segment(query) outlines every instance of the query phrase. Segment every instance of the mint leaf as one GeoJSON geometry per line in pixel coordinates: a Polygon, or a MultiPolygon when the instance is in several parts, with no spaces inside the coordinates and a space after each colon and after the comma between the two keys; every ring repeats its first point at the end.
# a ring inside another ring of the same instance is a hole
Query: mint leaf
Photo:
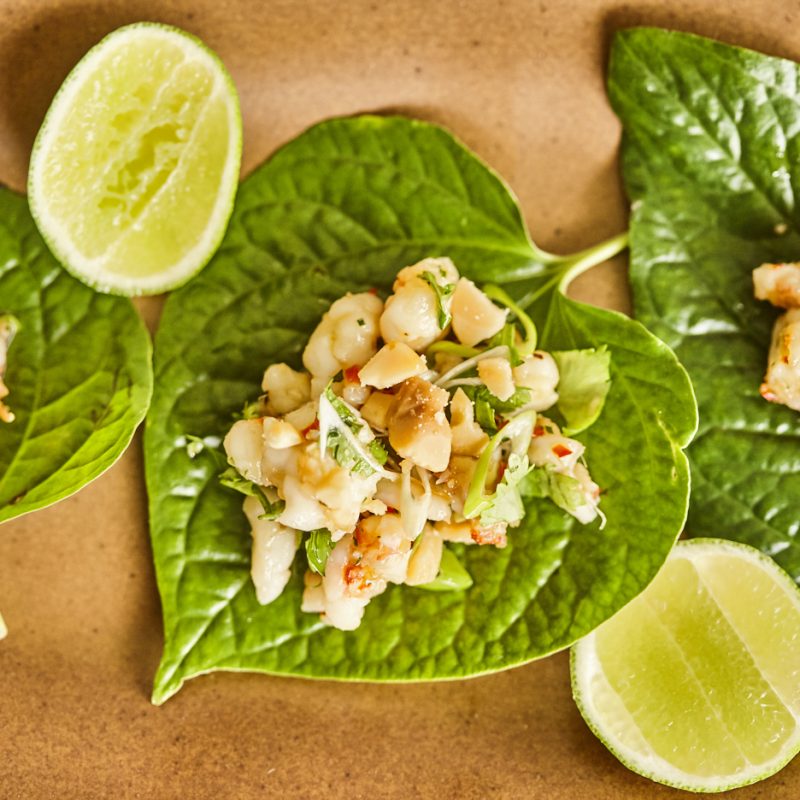
{"type": "Polygon", "coordinates": [[[795,63],[687,34],[645,28],[619,32],[613,45],[608,92],[624,126],[623,174],[633,204],[630,275],[636,315],[655,333],[676,350],[692,377],[700,412],[700,428],[689,453],[693,475],[692,500],[687,526],[688,534],[727,537],[761,548],[800,583],[800,538],[797,533],[800,474],[797,455],[800,438],[800,413],[763,400],[757,392],[765,370],[775,308],[754,299],[751,271],[763,262],[796,261],[800,252],[800,209],[794,197],[800,181],[800,87],[800,67],[795,63]]]}
{"type": "Polygon", "coordinates": [[[272,520],[277,519],[285,509],[285,503],[282,499],[270,500],[263,488],[257,484],[244,478],[232,465],[219,475],[219,481],[221,485],[245,495],[256,497],[261,504],[264,511],[258,518],[272,520]]]}
{"type": "Polygon", "coordinates": [[[557,408],[567,422],[562,431],[566,436],[573,436],[591,426],[597,419],[601,412],[610,387],[610,353],[605,346],[583,350],[555,351],[551,354],[556,362],[559,370],[558,399],[557,408]]]}
{"type": "Polygon", "coordinates": [[[455,289],[455,284],[440,284],[435,276],[429,271],[425,270],[418,276],[427,282],[435,293],[437,302],[437,323],[439,328],[443,330],[449,325],[451,318],[446,309],[445,300],[451,296],[455,289]]]}
{"type": "Polygon", "coordinates": [[[0,315],[15,316],[20,326],[8,351],[4,381],[10,393],[5,400],[15,416],[13,423],[0,422],[0,522],[49,505],[72,494],[109,468],[127,447],[148,406],[152,387],[149,336],[129,299],[99,294],[71,277],[50,254],[34,226],[25,198],[0,186],[0,315]]]}
{"type": "Polygon", "coordinates": [[[242,183],[224,243],[206,270],[167,299],[156,341],[156,392],[145,435],[152,543],[165,623],[165,646],[153,698],[162,703],[190,677],[218,668],[347,679],[408,680],[450,678],[500,670],[566,647],[619,609],[653,578],[683,525],[688,494],[688,470],[682,450],[696,427],[695,405],[687,377],[670,350],[639,324],[621,315],[568,300],[557,288],[578,272],[620,250],[624,236],[569,258],[544,255],[529,240],[518,208],[503,181],[445,131],[430,124],[393,117],[360,117],[323,122],[281,149],[242,183]],[[369,604],[360,629],[347,633],[321,625],[317,616],[299,612],[303,588],[302,569],[297,569],[282,596],[267,606],[259,606],[249,578],[251,537],[237,497],[219,485],[209,459],[187,457],[182,435],[225,436],[233,412],[258,393],[264,367],[280,360],[297,367],[308,337],[331,302],[348,291],[389,290],[399,269],[430,256],[450,256],[462,273],[480,285],[499,282],[533,319],[545,350],[610,348],[612,381],[601,419],[581,435],[592,476],[604,490],[605,529],[579,523],[547,500],[530,501],[506,548],[466,547],[458,556],[476,584],[465,591],[446,594],[393,586],[369,604]]]}
{"type": "Polygon", "coordinates": [[[305,539],[305,549],[309,566],[312,571],[320,575],[324,576],[328,558],[334,547],[330,532],[326,529],[319,529],[310,532],[305,539]]]}

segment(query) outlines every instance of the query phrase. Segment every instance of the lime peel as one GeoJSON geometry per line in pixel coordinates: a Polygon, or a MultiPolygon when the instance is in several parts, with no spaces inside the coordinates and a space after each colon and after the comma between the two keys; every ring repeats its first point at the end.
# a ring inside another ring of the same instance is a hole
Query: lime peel
{"type": "Polygon", "coordinates": [[[242,141],[240,108],[235,86],[220,59],[197,38],[175,27],[144,21],[117,29],[92,48],[70,73],[53,100],[34,144],[28,180],[29,200],[33,216],[50,249],[72,274],[100,291],[127,295],[154,294],[182,285],[208,262],[220,243],[232,211],[239,175],[242,141]]]}
{"type": "Polygon", "coordinates": [[[651,585],[621,611],[571,648],[572,695],[591,730],[627,768],[660,783],[694,792],[720,792],[757,782],[776,773],[800,751],[800,587],[769,558],[753,547],[720,539],[696,539],[678,544],[651,585]]]}

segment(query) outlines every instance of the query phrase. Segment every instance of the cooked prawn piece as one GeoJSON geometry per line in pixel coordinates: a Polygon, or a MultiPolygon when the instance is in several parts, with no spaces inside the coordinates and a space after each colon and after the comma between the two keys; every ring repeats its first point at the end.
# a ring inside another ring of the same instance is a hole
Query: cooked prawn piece
{"type": "Polygon", "coordinates": [[[311,399],[311,383],[308,373],[295,371],[285,363],[272,364],[266,369],[262,381],[262,388],[267,396],[266,413],[278,415],[289,413],[300,407],[311,399]]]}
{"type": "Polygon", "coordinates": [[[10,423],[14,421],[15,416],[11,409],[2,401],[10,394],[10,390],[4,382],[7,360],[7,353],[16,332],[18,325],[17,320],[9,315],[0,317],[0,421],[10,423]]]}
{"type": "Polygon", "coordinates": [[[400,342],[417,351],[422,351],[442,336],[445,331],[440,325],[441,317],[440,311],[447,315],[451,309],[453,288],[460,277],[450,258],[431,258],[400,270],[393,286],[393,294],[387,299],[380,323],[381,335],[386,343],[400,342]],[[431,282],[435,283],[440,290],[439,297],[431,282]]]}
{"type": "Polygon", "coordinates": [[[263,508],[255,497],[246,497],[244,504],[244,511],[250,524],[253,540],[251,573],[258,601],[261,605],[273,602],[283,591],[291,576],[291,568],[300,539],[298,531],[288,528],[273,520],[262,519],[263,508]]]}
{"type": "Polygon", "coordinates": [[[755,297],[760,300],[766,300],[778,307],[789,309],[794,308],[800,308],[800,262],[790,263],[766,263],[755,269],[752,274],[754,287],[755,297]]]}
{"type": "Polygon", "coordinates": [[[319,611],[325,621],[343,630],[354,630],[360,623],[364,609],[369,600],[385,591],[389,583],[403,583],[406,578],[412,543],[404,536],[402,525],[397,514],[388,514],[381,516],[366,516],[352,534],[348,534],[337,543],[327,560],[325,574],[318,586],[313,578],[307,580],[303,604],[319,611]],[[320,586],[322,593],[316,590],[320,586]]]}
{"type": "Polygon", "coordinates": [[[769,401],[786,405],[795,410],[800,411],[800,308],[794,308],[779,316],[774,325],[768,359],[767,371],[760,389],[761,396],[769,401]]]}
{"type": "Polygon", "coordinates": [[[317,394],[337,372],[352,366],[361,367],[376,353],[379,333],[379,321],[384,305],[379,297],[370,293],[346,294],[332,304],[311,336],[303,353],[303,364],[311,375],[311,383],[317,394]]]}
{"type": "Polygon", "coordinates": [[[558,394],[556,390],[559,382],[559,370],[554,358],[550,354],[538,349],[512,370],[514,382],[517,387],[528,389],[530,396],[528,406],[537,411],[544,411],[555,405],[558,400],[558,394]]]}
{"type": "Polygon", "coordinates": [[[506,323],[507,313],[495,305],[487,295],[483,292],[469,279],[461,278],[455,288],[452,305],[452,324],[455,335],[462,344],[470,347],[490,338],[500,331],[506,323]]]}

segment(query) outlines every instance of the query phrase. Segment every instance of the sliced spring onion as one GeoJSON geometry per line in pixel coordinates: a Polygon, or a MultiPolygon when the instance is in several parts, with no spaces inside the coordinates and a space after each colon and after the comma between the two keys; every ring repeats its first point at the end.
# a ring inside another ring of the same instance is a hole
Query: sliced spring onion
{"type": "Polygon", "coordinates": [[[470,358],[481,354],[481,350],[477,348],[471,347],[454,342],[443,340],[434,343],[427,348],[426,355],[430,356],[439,353],[443,353],[453,355],[462,358],[470,358]]]}
{"type": "Polygon", "coordinates": [[[537,416],[536,412],[530,411],[515,417],[492,437],[481,454],[468,490],[463,511],[464,518],[474,518],[490,507],[492,503],[491,496],[486,494],[486,481],[492,457],[495,451],[506,441],[511,441],[511,453],[521,457],[527,453],[537,416]]]}
{"type": "Polygon", "coordinates": [[[423,489],[423,493],[415,498],[412,487],[411,473],[415,466],[408,460],[404,460],[401,464],[401,491],[400,516],[404,531],[412,539],[416,540],[423,529],[427,520],[432,498],[429,476],[428,471],[420,467],[416,467],[423,489]]]}
{"type": "Polygon", "coordinates": [[[477,355],[462,362],[440,376],[434,384],[441,387],[441,386],[457,376],[476,367],[481,360],[494,357],[508,357],[509,353],[507,346],[501,345],[481,352],[477,355]]]}
{"type": "Polygon", "coordinates": [[[489,298],[498,302],[510,310],[515,316],[523,328],[525,335],[525,340],[516,347],[521,357],[529,356],[536,350],[537,342],[537,330],[535,325],[527,313],[523,311],[519,305],[511,299],[509,295],[499,287],[495,285],[488,285],[483,287],[483,291],[489,298]]]}

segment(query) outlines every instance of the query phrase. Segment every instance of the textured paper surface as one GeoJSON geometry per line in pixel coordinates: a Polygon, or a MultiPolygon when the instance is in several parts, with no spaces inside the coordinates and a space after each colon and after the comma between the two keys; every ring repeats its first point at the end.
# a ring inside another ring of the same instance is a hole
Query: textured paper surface
{"type": "MultiPolygon", "coordinates": [[[[59,505],[0,527],[0,606],[11,633],[0,645],[0,798],[418,798],[533,798],[591,800],[676,797],[678,793],[628,773],[591,735],[571,701],[566,653],[499,675],[464,682],[408,686],[349,685],[231,674],[200,677],[159,710],[148,699],[161,645],[160,613],[149,552],[140,436],[119,464],[91,486],[59,505]]],[[[205,39],[224,59],[240,90],[244,120],[244,171],[248,171],[282,143],[325,116],[390,109],[446,125],[506,177],[519,197],[534,239],[544,248],[567,253],[622,231],[626,214],[617,167],[619,126],[604,96],[604,73],[610,36],[616,28],[639,23],[676,27],[800,60],[800,6],[780,0],[614,2],[610,0],[440,0],[317,2],[154,2],[16,2],[0,0],[0,181],[22,190],[32,141],[52,95],[70,68],[102,35],[121,24],[150,18],[180,25],[205,39]]],[[[572,294],[594,303],[629,311],[623,258],[579,278],[572,294]]],[[[728,796],[779,800],[800,797],[800,760],[771,780],[728,796]]],[[[151,327],[157,323],[159,299],[137,303],[151,327]]]]}

